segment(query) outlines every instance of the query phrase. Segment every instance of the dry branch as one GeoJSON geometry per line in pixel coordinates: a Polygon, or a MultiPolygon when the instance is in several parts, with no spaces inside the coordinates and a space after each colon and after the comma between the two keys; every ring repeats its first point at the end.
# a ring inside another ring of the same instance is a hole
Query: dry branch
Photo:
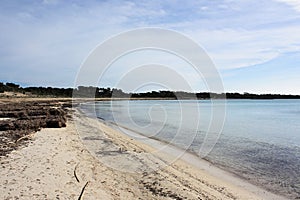
{"type": "Polygon", "coordinates": [[[82,197],[85,189],[89,182],[86,182],[86,183],[82,189],[82,190],[78,199],[79,200],[81,200],[82,197]]]}
{"type": "Polygon", "coordinates": [[[26,139],[30,138],[34,136],[34,133],[30,134],[29,134],[22,137],[16,140],[15,143],[17,143],[24,139],[26,139]]]}
{"type": "Polygon", "coordinates": [[[76,172],[77,166],[78,168],[79,162],[75,167],[74,171],[74,175],[78,183],[79,182],[80,182],[77,176],[76,172]]]}

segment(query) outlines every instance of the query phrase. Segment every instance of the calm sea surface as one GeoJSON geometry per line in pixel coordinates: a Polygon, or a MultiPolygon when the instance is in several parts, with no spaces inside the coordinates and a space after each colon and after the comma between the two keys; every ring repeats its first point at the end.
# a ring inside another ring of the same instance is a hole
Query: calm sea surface
{"type": "MultiPolygon", "coordinates": [[[[216,144],[213,149],[205,158],[216,165],[240,176],[267,189],[294,199],[300,196],[300,100],[227,100],[226,105],[226,112],[224,126],[216,144]]],[[[194,100],[174,101],[142,100],[144,101],[105,101],[82,105],[82,109],[89,113],[95,113],[98,117],[108,122],[116,123],[144,135],[153,137],[163,141],[170,142],[177,146],[198,154],[206,135],[212,134],[208,131],[211,122],[212,112],[212,103],[208,100],[192,101],[194,100]]]]}

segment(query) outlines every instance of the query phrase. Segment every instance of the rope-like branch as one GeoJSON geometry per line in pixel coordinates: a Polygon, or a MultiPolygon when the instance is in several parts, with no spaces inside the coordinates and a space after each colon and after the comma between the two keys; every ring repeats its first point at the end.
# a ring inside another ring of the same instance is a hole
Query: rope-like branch
{"type": "Polygon", "coordinates": [[[34,134],[32,133],[33,134],[29,134],[22,137],[16,140],[15,143],[17,143],[24,139],[27,139],[33,137],[34,134]]]}
{"type": "Polygon", "coordinates": [[[89,182],[86,182],[86,183],[82,189],[82,190],[78,199],[79,200],[81,200],[82,197],[85,189],[89,182]]]}
{"type": "Polygon", "coordinates": [[[78,183],[79,182],[80,182],[77,176],[76,172],[77,166],[78,168],[79,162],[75,167],[74,171],[74,175],[78,183]]]}

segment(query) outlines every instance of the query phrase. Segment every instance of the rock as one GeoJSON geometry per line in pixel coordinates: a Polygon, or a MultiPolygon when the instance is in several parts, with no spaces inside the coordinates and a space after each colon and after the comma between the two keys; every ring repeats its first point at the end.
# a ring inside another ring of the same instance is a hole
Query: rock
{"type": "Polygon", "coordinates": [[[60,102],[51,100],[52,101],[48,101],[24,102],[12,102],[0,104],[0,118],[14,118],[14,120],[10,120],[0,121],[0,156],[6,155],[13,150],[17,148],[17,146],[23,144],[24,140],[16,145],[15,142],[20,138],[37,131],[43,128],[57,128],[66,127],[67,115],[66,111],[61,108],[68,108],[73,104],[70,102],[65,102],[65,104],[61,104],[60,102]],[[15,145],[10,145],[10,143],[13,144],[15,145]]]}
{"type": "Polygon", "coordinates": [[[14,122],[8,121],[0,121],[0,131],[14,130],[15,128],[14,124],[12,123],[14,122]]]}
{"type": "Polygon", "coordinates": [[[61,128],[63,125],[61,121],[56,119],[51,119],[53,120],[50,120],[46,122],[46,127],[49,128],[61,128]]]}
{"type": "Polygon", "coordinates": [[[54,116],[59,115],[65,115],[65,113],[62,109],[58,108],[50,108],[49,111],[50,116],[51,115],[56,115],[54,116]]]}
{"type": "Polygon", "coordinates": [[[29,119],[29,117],[26,111],[20,111],[17,115],[19,119],[29,119]]]}

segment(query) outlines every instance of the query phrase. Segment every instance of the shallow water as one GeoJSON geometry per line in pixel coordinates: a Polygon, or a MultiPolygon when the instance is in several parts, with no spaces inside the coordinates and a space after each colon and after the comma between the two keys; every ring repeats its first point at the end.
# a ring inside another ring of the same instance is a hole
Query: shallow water
{"type": "MultiPolygon", "coordinates": [[[[212,150],[205,158],[216,165],[264,187],[276,193],[285,195],[290,198],[300,197],[300,100],[228,100],[226,103],[226,114],[224,126],[216,144],[212,150]]],[[[113,122],[145,135],[165,141],[170,142],[178,146],[198,154],[206,134],[213,134],[208,131],[212,114],[212,102],[208,100],[196,101],[189,100],[183,101],[162,101],[145,100],[141,101],[105,101],[82,105],[82,108],[91,114],[95,111],[96,116],[109,122],[113,122]]]]}

